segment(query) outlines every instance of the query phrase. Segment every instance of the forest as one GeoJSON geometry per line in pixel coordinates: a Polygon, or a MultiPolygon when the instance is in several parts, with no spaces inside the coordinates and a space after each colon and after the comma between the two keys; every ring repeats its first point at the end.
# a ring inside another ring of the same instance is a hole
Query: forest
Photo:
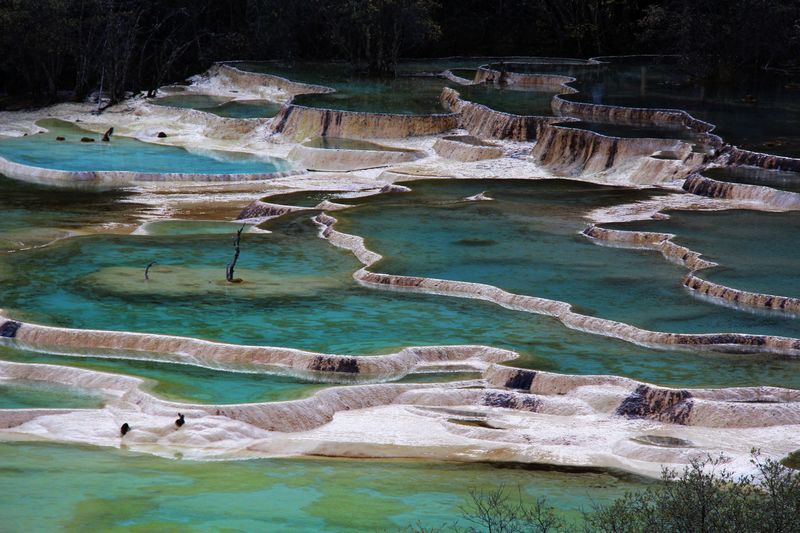
{"type": "Polygon", "coordinates": [[[585,57],[628,54],[677,54],[696,76],[707,79],[732,80],[764,68],[796,70],[800,53],[800,0],[783,0],[299,0],[0,0],[0,94],[42,103],[64,100],[82,100],[99,89],[117,102],[127,93],[144,91],[153,94],[157,87],[201,71],[217,60],[321,59],[346,61],[362,72],[392,76],[399,58],[492,55],[523,55],[585,57]]]}

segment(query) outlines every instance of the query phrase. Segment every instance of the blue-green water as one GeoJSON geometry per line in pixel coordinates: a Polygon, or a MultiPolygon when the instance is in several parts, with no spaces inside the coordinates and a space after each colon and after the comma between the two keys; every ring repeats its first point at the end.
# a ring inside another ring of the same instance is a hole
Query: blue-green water
{"type": "Polygon", "coordinates": [[[646,126],[638,126],[620,125],[592,122],[578,121],[576,122],[565,122],[559,125],[566,127],[592,131],[606,136],[626,138],[647,138],[670,139],[678,139],[690,141],[696,140],[696,134],[687,128],[650,127],[646,126]]]}
{"type": "Polygon", "coordinates": [[[625,60],[619,59],[601,68],[580,68],[574,73],[578,80],[573,84],[580,92],[567,98],[601,104],[641,107],[683,109],[698,118],[716,125],[714,132],[727,141],[748,149],[793,157],[800,156],[800,100],[796,90],[790,90],[791,78],[765,72],[752,79],[741,79],[733,83],[714,84],[697,80],[679,66],[668,62],[657,63],[652,60],[625,60]]]}
{"type": "Polygon", "coordinates": [[[581,217],[593,208],[643,198],[644,193],[559,181],[523,182],[430,182],[412,183],[413,193],[365,200],[362,208],[341,212],[341,231],[366,236],[366,245],[386,258],[373,268],[383,272],[487,283],[515,292],[571,302],[583,313],[621,321],[649,329],[674,332],[740,332],[800,336],[800,322],[791,318],[753,314],[717,306],[691,297],[679,282],[686,269],[667,262],[657,253],[598,246],[578,233],[587,225],[581,217]],[[472,195],[486,189],[495,202],[457,202],[459,198],[472,195]]]}
{"type": "MultiPolygon", "coordinates": [[[[326,94],[309,94],[296,96],[292,103],[313,107],[376,113],[423,114],[441,113],[445,112],[439,101],[442,89],[446,87],[456,88],[465,99],[474,101],[504,112],[533,115],[551,115],[550,102],[554,92],[537,90],[518,90],[514,88],[499,88],[491,86],[461,86],[450,81],[430,76],[418,77],[376,78],[353,72],[347,65],[339,64],[296,63],[291,65],[272,62],[259,63],[236,63],[236,67],[244,70],[278,75],[289,79],[333,88],[337,92],[326,94]]],[[[449,59],[448,60],[412,61],[400,65],[400,72],[407,74],[422,72],[438,72],[458,66],[477,67],[485,62],[496,58],[449,59]]]]}
{"type": "MultiPolygon", "coordinates": [[[[517,350],[523,357],[509,364],[566,373],[621,375],[672,386],[774,385],[800,388],[794,361],[653,350],[566,329],[555,320],[471,300],[380,291],[359,286],[350,277],[360,265],[350,254],[319,239],[306,214],[288,216],[265,226],[275,232],[244,234],[236,275],[245,281],[232,287],[222,281],[236,223],[176,220],[148,224],[149,235],[87,236],[63,240],[37,251],[19,249],[47,243],[68,231],[105,223],[138,224],[149,210],[128,192],[90,193],[56,191],[0,179],[0,308],[20,318],[64,326],[177,334],[238,343],[267,344],[365,356],[422,344],[483,344],[517,350]],[[145,283],[144,265],[158,261],[145,283]]],[[[202,463],[140,455],[125,451],[50,444],[0,443],[0,486],[9,487],[0,503],[4,529],[13,531],[92,530],[268,530],[272,531],[391,530],[418,522],[429,527],[456,520],[471,488],[520,487],[528,500],[542,495],[573,519],[582,510],[642,486],[642,481],[599,472],[587,473],[512,468],[502,465],[319,459],[281,459],[202,463]]],[[[512,291],[570,301],[578,311],[668,331],[748,331],[798,336],[797,320],[728,309],[695,299],[678,284],[685,269],[666,262],[658,253],[599,247],[578,234],[586,223],[582,218],[590,209],[643,199],[655,194],[556,181],[544,183],[466,181],[413,183],[414,193],[343,201],[361,206],[337,214],[341,230],[367,236],[367,246],[387,256],[374,270],[492,283],[512,291]],[[495,202],[459,201],[485,189],[495,202]]],[[[698,95],[692,81],[674,74],[672,66],[619,65],[600,69],[575,62],[569,65],[542,64],[535,71],[583,73],[580,97],[691,109],[695,115],[718,123],[725,139],[790,154],[796,111],[788,93],[777,87],[754,92],[755,103],[726,88],[698,95]]],[[[670,220],[618,226],[676,233],[677,241],[724,265],[700,275],[744,289],[800,296],[795,276],[797,216],[732,211],[717,213],[673,213],[670,220]]],[[[260,402],[303,398],[326,386],[294,378],[205,369],[186,365],[43,354],[0,344],[0,359],[67,365],[142,377],[148,390],[167,399],[206,403],[260,402]]],[[[0,142],[0,149],[54,168],[101,170],[109,161],[126,170],[214,173],[266,164],[283,165],[230,154],[210,157],[114,136],[110,144],[69,124],[50,122],[50,133],[0,142]],[[78,143],[80,136],[94,137],[95,143],[78,143]]],[[[275,73],[338,88],[338,94],[301,96],[297,103],[340,109],[414,114],[440,112],[439,91],[450,82],[433,78],[370,79],[333,66],[296,65],[275,73]]],[[[0,383],[0,407],[97,407],[103,399],[69,387],[20,381],[0,383]]],[[[464,97],[503,111],[525,114],[549,114],[550,93],[480,87],[458,88],[464,97]]],[[[181,103],[229,117],[268,116],[260,103],[188,101],[181,103]]],[[[402,63],[403,73],[473,67],[494,59],[451,59],[402,63]]],[[[627,136],[684,136],[684,132],[585,124],[577,126],[627,136]]],[[[313,205],[333,194],[325,191],[270,198],[279,203],[313,205]]],[[[442,381],[475,375],[409,375],[404,381],[442,381]]]]}
{"type": "Polygon", "coordinates": [[[720,181],[770,187],[775,189],[798,193],[800,193],[800,173],[779,171],[742,166],[742,167],[715,168],[702,171],[703,175],[709,178],[720,181]]]}
{"type": "MultiPolygon", "coordinates": [[[[62,326],[175,334],[232,342],[294,347],[324,352],[364,354],[388,353],[408,345],[481,344],[517,350],[523,357],[511,364],[568,373],[625,375],[652,382],[679,385],[800,385],[789,362],[735,359],[682,352],[658,351],[566,329],[553,319],[504,309],[482,301],[380,291],[359,286],[350,277],[360,264],[348,253],[318,239],[305,214],[277,221],[271,234],[244,234],[237,273],[246,283],[228,288],[221,279],[232,252],[229,235],[141,236],[93,236],[65,240],[44,249],[12,254],[1,259],[7,276],[0,282],[0,307],[23,319],[62,326]],[[149,284],[142,279],[145,264],[156,259],[149,284]]],[[[470,226],[467,234],[444,234],[453,221],[438,217],[425,230],[435,238],[436,251],[424,247],[417,235],[402,228],[410,223],[431,223],[429,218],[417,218],[414,209],[400,202],[398,210],[388,203],[375,210],[380,216],[363,228],[372,247],[382,223],[403,231],[407,244],[390,234],[380,250],[391,254],[412,245],[418,259],[408,267],[415,271],[430,264],[442,266],[441,274],[454,278],[476,277],[515,289],[532,289],[519,284],[546,270],[516,256],[538,250],[528,241],[511,255],[503,241],[507,228],[494,235],[488,222],[478,234],[474,223],[488,211],[508,228],[508,220],[493,202],[471,203],[478,211],[426,206],[418,209],[455,213],[470,226]],[[511,275],[497,275],[505,267],[511,275]]],[[[468,182],[443,185],[438,194],[425,183],[413,184],[419,195],[435,203],[488,189],[492,195],[512,195],[540,216],[550,213],[552,227],[563,228],[543,241],[552,245],[572,241],[576,209],[643,197],[647,194],[554,182],[547,185],[531,185],[538,204],[514,184],[468,182]],[[557,217],[559,202],[571,212],[557,217]]],[[[185,366],[144,364],[147,374],[138,363],[93,361],[106,369],[160,380],[167,394],[203,401],[224,402],[252,401],[304,393],[275,386],[273,378],[202,370],[198,374],[188,373],[185,366]]],[[[595,301],[618,300],[625,277],[603,290],[615,274],[605,272],[611,265],[598,261],[573,263],[573,253],[556,248],[547,253],[565,260],[547,270],[563,292],[576,273],[595,301]]],[[[665,314],[683,326],[699,317],[661,306],[634,311],[655,322],[665,314]]],[[[642,252],[649,268],[664,269],[676,287],[681,273],[655,254],[642,252]]],[[[85,359],[27,354],[14,359],[83,365],[85,359]]],[[[361,207],[344,217],[343,228],[362,220],[373,208],[361,207]]],[[[628,251],[599,248],[575,234],[574,244],[626,256],[628,251]]],[[[516,211],[512,214],[528,229],[519,235],[542,237],[528,226],[533,222],[516,211]]],[[[709,306],[706,314],[728,313],[735,311],[709,306]]],[[[680,302],[690,306],[697,303],[686,293],[680,302]]],[[[655,284],[648,291],[668,291],[655,284]]]]}
{"type": "Polygon", "coordinates": [[[268,173],[290,169],[289,162],[276,158],[259,158],[245,153],[213,151],[196,153],[177,147],[142,142],[135,139],[113,135],[111,142],[101,142],[101,135],[89,132],[69,123],[57,120],[43,120],[38,123],[49,132],[0,140],[0,156],[15,162],[31,166],[71,171],[121,171],[165,173],[218,174],[268,173]],[[83,137],[93,138],[96,142],[80,142],[83,137]],[[65,141],[56,141],[57,136],[63,136],[65,141]]]}
{"type": "Polygon", "coordinates": [[[534,88],[518,88],[514,86],[502,87],[491,85],[473,85],[471,86],[454,86],[455,90],[461,95],[462,99],[485,105],[497,111],[520,115],[552,116],[551,100],[557,91],[534,88]]]}
{"type": "Polygon", "coordinates": [[[800,216],[797,212],[774,213],[744,210],[707,212],[669,212],[670,218],[665,220],[618,224],[610,226],[625,229],[672,233],[676,235],[674,241],[702,253],[704,258],[717,262],[721,266],[699,272],[699,276],[723,284],[745,290],[800,298],[800,282],[796,272],[800,259],[797,237],[800,232],[800,216]]]}
{"type": "MultiPolygon", "coordinates": [[[[44,245],[52,241],[69,236],[73,232],[89,226],[125,224],[137,224],[151,208],[133,200],[131,193],[122,191],[107,191],[103,193],[70,189],[48,188],[6,178],[0,175],[0,253],[44,245]]],[[[4,277],[1,266],[0,277],[4,277]]]]}
{"type": "MultiPolygon", "coordinates": [[[[252,403],[290,400],[305,397],[326,386],[321,384],[283,376],[234,372],[226,372],[192,366],[153,362],[85,357],[69,357],[18,349],[11,346],[0,345],[0,359],[18,362],[56,364],[139,377],[147,380],[143,387],[161,398],[178,401],[213,404],[238,403],[252,403]]],[[[62,405],[48,400],[53,394],[42,399],[48,403],[40,407],[56,407],[62,405]]],[[[85,405],[64,405],[80,408],[85,405]]]]}
{"type": "Polygon", "coordinates": [[[0,443],[0,485],[8,488],[0,502],[4,528],[13,531],[216,531],[225,530],[290,532],[398,530],[411,525],[441,526],[460,519],[459,507],[469,504],[470,489],[491,490],[505,485],[516,493],[518,486],[526,503],[544,495],[571,520],[580,520],[581,511],[590,509],[593,503],[607,503],[624,492],[646,486],[643,480],[600,472],[569,472],[486,465],[393,460],[273,459],[225,462],[197,462],[148,456],[125,451],[50,444],[0,443]]]}
{"type": "Polygon", "coordinates": [[[190,108],[212,113],[219,116],[230,118],[266,118],[275,116],[281,108],[280,104],[262,100],[232,100],[226,97],[200,94],[176,94],[152,100],[154,104],[181,108],[190,108]]]}
{"type": "Polygon", "coordinates": [[[71,386],[39,381],[13,379],[15,380],[0,380],[0,409],[53,408],[96,408],[102,406],[103,402],[102,397],[71,386]]]}

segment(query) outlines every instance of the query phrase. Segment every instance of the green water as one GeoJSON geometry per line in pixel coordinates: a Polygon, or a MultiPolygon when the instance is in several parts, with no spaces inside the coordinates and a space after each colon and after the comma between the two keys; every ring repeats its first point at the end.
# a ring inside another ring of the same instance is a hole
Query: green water
{"type": "Polygon", "coordinates": [[[263,118],[274,117],[282,105],[264,100],[232,100],[231,98],[200,94],[176,94],[153,100],[153,104],[174,107],[195,109],[215,114],[219,116],[230,118],[263,118]]]}
{"type": "MultiPolygon", "coordinates": [[[[487,302],[375,290],[358,286],[350,276],[359,265],[351,255],[316,237],[316,230],[301,215],[276,225],[272,234],[244,234],[237,273],[246,283],[228,288],[221,279],[231,255],[230,239],[223,235],[137,236],[93,236],[65,240],[41,250],[31,250],[3,257],[0,272],[8,273],[0,282],[0,307],[20,319],[61,326],[174,334],[229,342],[292,347],[332,353],[372,354],[393,352],[405,346],[444,344],[480,344],[518,350],[523,357],[511,364],[568,373],[617,374],[663,384],[722,385],[764,384],[794,386],[800,383],[785,361],[738,360],[733,364],[724,358],[681,352],[665,352],[641,348],[627,343],[568,330],[553,319],[504,309],[487,302]],[[157,260],[149,283],[143,280],[144,266],[151,261],[157,260]],[[202,276],[219,276],[212,281],[202,276]]],[[[119,362],[93,362],[112,370],[161,380],[167,394],[216,402],[252,401],[304,393],[265,390],[260,397],[256,390],[265,383],[259,375],[209,372],[185,375],[190,367],[119,362]],[[217,379],[218,386],[205,386],[217,379]]],[[[492,251],[495,247],[465,243],[456,247],[496,258],[487,262],[487,271],[476,269],[476,259],[464,260],[464,272],[489,272],[506,259],[511,273],[520,274],[519,262],[492,251]]],[[[77,364],[83,360],[53,356],[15,359],[77,364]]],[[[467,183],[458,194],[480,190],[467,183]]],[[[653,256],[653,265],[662,264],[653,256]]],[[[684,295],[689,305],[695,301],[684,295]]]]}
{"type": "Polygon", "coordinates": [[[795,297],[800,297],[800,281],[797,276],[797,267],[800,262],[800,249],[797,244],[797,236],[800,232],[800,216],[797,212],[774,213],[744,210],[707,212],[669,212],[670,218],[665,220],[612,225],[617,228],[672,233],[676,235],[675,241],[703,254],[704,258],[719,263],[719,267],[701,271],[697,274],[706,279],[744,290],[795,297]]]}
{"type": "Polygon", "coordinates": [[[359,209],[341,212],[341,231],[365,236],[368,247],[384,255],[385,259],[374,268],[383,272],[487,283],[515,292],[571,302],[582,313],[617,320],[649,329],[676,332],[747,332],[800,337],[800,322],[790,318],[757,315],[717,306],[691,297],[679,282],[686,269],[667,262],[657,253],[599,246],[578,234],[587,224],[583,217],[590,209],[645,198],[648,193],[559,181],[523,182],[483,182],[479,181],[437,182],[414,182],[412,193],[367,199],[359,209]],[[497,201],[492,202],[460,202],[456,200],[485,190],[497,201]]]}
{"type": "MultiPolygon", "coordinates": [[[[192,366],[142,361],[135,361],[86,357],[69,357],[24,350],[0,344],[0,359],[26,363],[40,363],[69,366],[139,377],[148,381],[142,386],[162,399],[194,403],[218,404],[251,403],[291,400],[305,397],[327,386],[321,384],[283,376],[234,372],[226,372],[192,366]]],[[[52,401],[43,407],[61,406],[52,401]]]]}
{"type": "Polygon", "coordinates": [[[181,108],[189,108],[203,110],[214,108],[232,100],[228,97],[202,94],[176,94],[155,99],[151,101],[153,104],[181,108]]]}
{"type": "MultiPolygon", "coordinates": [[[[517,350],[523,356],[510,365],[567,373],[621,375],[674,387],[770,385],[800,388],[795,361],[653,350],[569,330],[553,319],[507,310],[486,302],[367,289],[352,281],[352,272],[361,266],[351,255],[318,238],[306,214],[287,216],[263,226],[275,233],[244,233],[236,275],[245,281],[232,287],[222,281],[237,224],[219,221],[162,220],[142,227],[149,235],[87,236],[63,240],[42,249],[0,253],[0,308],[22,319],[63,326],[176,334],[239,343],[274,345],[367,356],[413,345],[471,343],[517,350]],[[156,260],[149,283],[143,280],[144,266],[156,260]]],[[[456,520],[471,488],[520,487],[528,500],[542,495],[573,520],[591,506],[643,486],[643,481],[610,473],[527,469],[500,465],[392,460],[274,459],[228,462],[194,462],[135,454],[124,450],[20,442],[0,444],[0,486],[9,487],[0,499],[1,531],[156,530],[382,531],[419,523],[432,527],[456,520]]],[[[513,291],[573,302],[578,311],[668,331],[745,331],[800,336],[797,321],[725,308],[695,299],[678,285],[685,269],[669,264],[658,253],[598,247],[576,233],[587,224],[581,217],[590,209],[643,199],[655,194],[557,181],[541,183],[467,181],[413,183],[414,193],[340,201],[360,206],[337,214],[341,230],[365,235],[369,247],[387,256],[374,270],[492,283],[513,291]],[[461,198],[486,190],[495,202],[460,202],[461,198]]],[[[725,265],[701,275],[742,288],[799,296],[800,287],[792,275],[798,258],[793,237],[799,228],[794,214],[732,213],[674,213],[671,220],[622,226],[675,232],[678,241],[725,265]]],[[[2,343],[0,359],[71,366],[142,377],[148,390],[165,399],[204,403],[245,403],[304,398],[328,385],[282,376],[215,370],[186,365],[45,354],[2,343]]],[[[150,210],[127,191],[93,194],[34,187],[0,178],[0,252],[43,244],[87,225],[140,222],[150,210]]],[[[110,162],[125,168],[161,168],[202,173],[270,164],[283,169],[283,161],[257,162],[244,155],[207,156],[117,137],[106,143],[77,143],[86,131],[52,122],[50,133],[0,142],[0,149],[44,166],[99,169],[110,162]],[[56,132],[66,133],[67,141],[56,143],[56,132]]],[[[349,72],[340,65],[278,67],[255,66],[293,79],[337,87],[339,93],[301,97],[297,102],[318,107],[413,114],[443,112],[437,101],[445,80],[430,78],[371,79],[349,72]]],[[[645,72],[644,94],[638,94],[640,65],[601,70],[576,63],[541,62],[537,71],[586,72],[586,94],[602,99],[616,91],[648,101],[686,92],[668,85],[675,79],[645,72]]],[[[27,382],[0,382],[0,407],[97,407],[103,400],[74,388],[27,382]]],[[[456,87],[466,98],[518,114],[549,114],[550,92],[456,87]]],[[[734,105],[717,111],[749,138],[773,143],[772,131],[792,132],[793,108],[789,105],[784,117],[769,110],[751,135],[752,117],[734,105]]],[[[188,101],[182,103],[227,117],[269,116],[260,103],[188,101]]],[[[471,69],[495,58],[404,61],[401,72],[471,69]]],[[[313,206],[336,193],[323,191],[270,197],[271,202],[313,206]]],[[[472,373],[410,375],[403,382],[428,382],[473,378],[472,373]]],[[[652,136],[648,130],[621,128],[621,136],[652,136]]],[[[353,147],[347,140],[324,139],[322,145],[353,147]]],[[[759,93],[757,107],[765,108],[773,101],[759,93]]]]}
{"type": "Polygon", "coordinates": [[[247,154],[235,152],[207,151],[201,154],[188,151],[182,148],[142,142],[133,138],[113,136],[111,142],[101,142],[101,135],[89,132],[70,123],[58,120],[42,120],[38,124],[49,131],[44,133],[0,140],[0,156],[15,162],[31,166],[71,171],[121,171],[167,173],[218,174],[268,173],[290,169],[288,162],[277,158],[260,158],[247,154]],[[83,137],[93,138],[96,142],[80,142],[83,137]],[[56,141],[57,136],[63,136],[65,141],[56,141]]]}
{"type": "Polygon", "coordinates": [[[122,190],[97,192],[46,187],[12,180],[0,175],[0,232],[28,229],[32,227],[57,227],[65,229],[76,229],[95,224],[136,222],[148,210],[147,206],[136,202],[132,193],[122,190]]]}
{"type": "Polygon", "coordinates": [[[365,112],[419,115],[445,112],[439,102],[439,95],[448,82],[434,77],[416,78],[407,77],[383,78],[367,76],[354,71],[348,65],[340,63],[319,63],[309,62],[289,64],[270,62],[254,63],[235,63],[234,66],[242,70],[278,75],[294,81],[319,85],[335,89],[336,93],[299,95],[293,99],[293,103],[311,107],[365,112]]]}
{"type": "MultiPolygon", "coordinates": [[[[76,231],[89,226],[104,225],[108,228],[118,224],[134,224],[141,221],[151,208],[135,201],[130,193],[122,191],[108,191],[102,194],[95,192],[70,189],[66,190],[39,186],[5,178],[0,174],[0,253],[44,245],[58,239],[66,237],[76,231]]],[[[0,277],[3,277],[2,268],[0,266],[0,277]]]]}
{"type": "MultiPolygon", "coordinates": [[[[497,110],[516,114],[551,115],[550,102],[554,91],[524,90],[486,86],[461,86],[448,80],[430,76],[416,77],[376,78],[354,72],[348,65],[333,63],[305,63],[285,64],[273,62],[258,63],[235,63],[236,67],[244,70],[278,75],[296,81],[334,88],[337,92],[325,94],[309,94],[296,96],[292,103],[313,107],[362,112],[409,114],[415,115],[446,112],[438,101],[443,87],[454,87],[466,99],[487,105],[497,110]]],[[[454,59],[408,61],[400,65],[400,72],[407,74],[418,72],[438,72],[458,66],[477,67],[486,62],[497,58],[454,59]]]]}
{"type": "Polygon", "coordinates": [[[459,507],[468,503],[470,489],[520,488],[526,502],[544,496],[571,520],[580,520],[582,510],[590,510],[593,503],[606,504],[626,491],[645,487],[643,480],[600,472],[581,473],[474,464],[441,463],[395,460],[271,459],[227,462],[197,462],[153,457],[119,450],[48,444],[0,443],[0,484],[8,488],[0,502],[4,528],[13,531],[210,531],[231,530],[254,531],[373,531],[394,530],[418,523],[435,527],[461,519],[459,507]]]}
{"type": "Polygon", "coordinates": [[[538,88],[518,88],[514,86],[500,87],[492,85],[474,85],[470,86],[454,86],[455,90],[461,95],[462,99],[485,105],[495,110],[507,113],[522,115],[551,116],[552,112],[551,104],[552,98],[558,91],[549,90],[538,88]]]}
{"type": "Polygon", "coordinates": [[[697,80],[679,66],[667,63],[654,63],[652,59],[640,60],[617,60],[601,68],[581,68],[575,73],[578,81],[573,84],[580,92],[566,98],[595,103],[635,107],[683,109],[700,119],[716,125],[714,132],[730,143],[749,149],[793,157],[800,157],[800,100],[796,91],[789,88],[791,78],[763,72],[751,79],[740,79],[733,83],[717,84],[697,80]]]}
{"type": "Polygon", "coordinates": [[[2,379],[0,383],[0,409],[54,408],[97,408],[102,406],[104,402],[101,397],[71,386],[40,381],[16,379],[10,380],[2,379]]]}
{"type": "Polygon", "coordinates": [[[704,170],[703,175],[709,178],[720,181],[753,185],[765,186],[790,192],[800,193],[800,173],[776,171],[750,167],[729,167],[727,168],[716,168],[704,170]]]}
{"type": "Polygon", "coordinates": [[[696,140],[696,134],[687,128],[652,127],[644,126],[637,126],[619,125],[594,122],[576,121],[578,122],[566,122],[559,125],[566,127],[591,131],[610,137],[633,138],[680,139],[690,141],[696,140]]]}

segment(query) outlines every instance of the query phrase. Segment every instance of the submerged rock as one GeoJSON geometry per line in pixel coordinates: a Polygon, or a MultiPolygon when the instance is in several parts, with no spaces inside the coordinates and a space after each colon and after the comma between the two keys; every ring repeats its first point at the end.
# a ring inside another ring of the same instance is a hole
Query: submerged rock
{"type": "Polygon", "coordinates": [[[495,200],[489,196],[488,195],[486,191],[484,191],[477,194],[463,198],[463,200],[470,201],[488,201],[495,200]]]}

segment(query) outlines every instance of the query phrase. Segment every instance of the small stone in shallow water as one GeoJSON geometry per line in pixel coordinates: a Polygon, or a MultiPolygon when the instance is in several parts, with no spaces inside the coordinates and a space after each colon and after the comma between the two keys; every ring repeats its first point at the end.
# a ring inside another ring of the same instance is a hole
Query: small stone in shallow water
{"type": "Polygon", "coordinates": [[[82,137],[80,141],[85,143],[94,142],[94,139],[90,137],[82,137]]]}
{"type": "Polygon", "coordinates": [[[463,200],[468,201],[490,201],[494,199],[487,195],[487,191],[483,191],[483,192],[470,196],[463,198],[463,200]]]}
{"type": "Polygon", "coordinates": [[[65,137],[61,136],[57,136],[56,139],[58,141],[65,141],[65,137]]]}

